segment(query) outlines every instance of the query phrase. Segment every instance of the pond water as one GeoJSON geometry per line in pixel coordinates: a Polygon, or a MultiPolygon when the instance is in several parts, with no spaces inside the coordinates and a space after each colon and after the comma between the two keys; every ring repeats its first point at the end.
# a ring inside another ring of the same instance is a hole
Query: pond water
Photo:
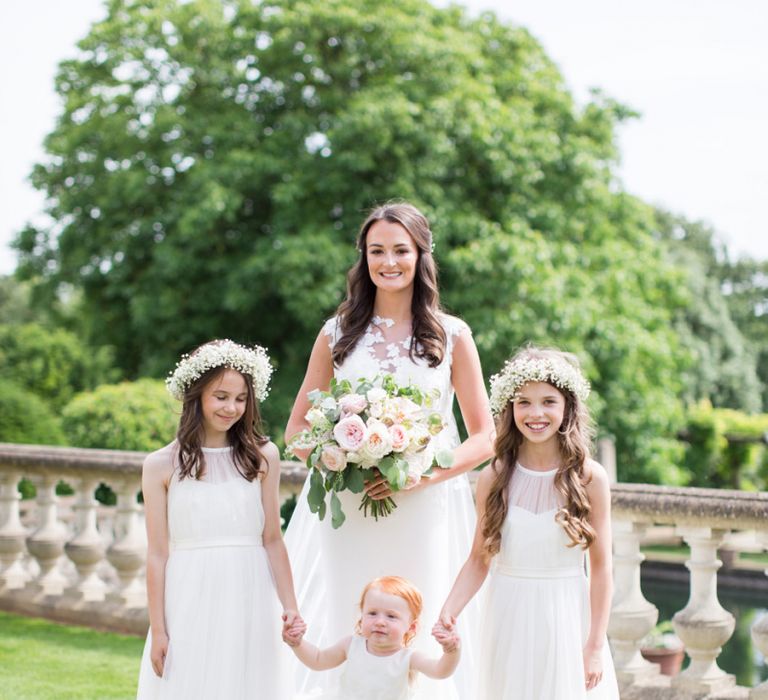
{"type": "MultiPolygon", "coordinates": [[[[733,635],[724,647],[717,661],[720,668],[735,675],[739,685],[753,687],[768,679],[768,662],[752,642],[750,630],[754,621],[768,612],[768,595],[761,591],[745,591],[718,587],[718,595],[721,605],[736,617],[736,628],[733,635]]],[[[642,589],[646,598],[659,608],[659,621],[668,620],[686,605],[689,597],[689,587],[687,582],[652,581],[643,577],[642,589]]],[[[688,664],[689,660],[686,656],[684,667],[688,664]]]]}

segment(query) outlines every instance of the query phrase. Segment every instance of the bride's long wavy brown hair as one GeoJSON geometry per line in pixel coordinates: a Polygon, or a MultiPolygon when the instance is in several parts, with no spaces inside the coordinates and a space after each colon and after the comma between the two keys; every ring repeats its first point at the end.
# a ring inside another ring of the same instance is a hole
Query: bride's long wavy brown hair
{"type": "MultiPolygon", "coordinates": [[[[201,399],[206,387],[220,378],[228,368],[223,366],[210,369],[190,385],[184,394],[181,416],[176,435],[177,445],[178,475],[180,479],[189,478],[200,479],[205,471],[205,458],[202,449],[205,435],[201,399]]],[[[251,481],[267,470],[268,464],[260,448],[269,440],[262,433],[260,412],[253,391],[253,386],[249,376],[242,374],[247,388],[247,396],[243,416],[226,432],[230,444],[236,469],[246,480],[251,481]]]]}
{"type": "MultiPolygon", "coordinates": [[[[571,541],[570,546],[581,546],[584,550],[591,545],[597,535],[589,520],[591,507],[586,490],[589,480],[584,466],[589,458],[594,432],[589,414],[585,405],[569,389],[554,387],[565,397],[565,407],[563,420],[557,435],[561,461],[554,478],[554,487],[562,495],[564,504],[557,512],[555,518],[565,531],[571,541]]],[[[518,460],[519,451],[524,438],[514,422],[514,404],[510,400],[496,421],[497,436],[494,447],[495,456],[491,464],[495,476],[487,499],[482,531],[487,558],[498,553],[501,543],[501,531],[508,512],[508,486],[518,460]]],[[[574,362],[575,356],[550,349],[527,348],[515,356],[529,355],[536,357],[555,357],[574,362]]]]}
{"type": "Polygon", "coordinates": [[[442,363],[446,346],[446,334],[439,320],[440,307],[436,264],[432,254],[432,234],[426,217],[413,205],[403,202],[389,202],[372,210],[359,231],[357,243],[359,258],[347,274],[347,295],[336,311],[339,321],[339,338],[333,347],[332,356],[335,365],[339,366],[354,348],[367,329],[373,316],[376,287],[371,278],[367,262],[366,241],[368,233],[373,225],[380,221],[400,224],[411,236],[418,250],[418,256],[411,309],[412,315],[412,333],[409,351],[411,359],[418,357],[425,360],[431,368],[442,363]]]}

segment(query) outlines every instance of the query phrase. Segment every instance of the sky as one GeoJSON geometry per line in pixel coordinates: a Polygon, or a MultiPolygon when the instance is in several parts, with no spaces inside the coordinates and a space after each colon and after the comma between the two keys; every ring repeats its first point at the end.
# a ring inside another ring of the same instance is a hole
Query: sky
{"type": "MultiPolygon", "coordinates": [[[[574,95],[583,105],[593,86],[641,113],[641,117],[621,126],[618,134],[622,160],[617,173],[625,189],[648,202],[713,226],[732,254],[768,259],[768,227],[764,214],[768,191],[768,6],[766,0],[645,0],[641,3],[606,0],[466,0],[462,3],[473,13],[491,9],[509,22],[526,27],[543,45],[550,57],[557,63],[574,95]]],[[[87,33],[91,23],[104,17],[103,0],[27,0],[0,3],[0,224],[0,275],[12,272],[17,261],[8,244],[27,221],[40,221],[45,199],[27,182],[32,166],[44,158],[42,140],[54,126],[60,107],[53,83],[58,62],[76,54],[75,43],[87,33]]]]}

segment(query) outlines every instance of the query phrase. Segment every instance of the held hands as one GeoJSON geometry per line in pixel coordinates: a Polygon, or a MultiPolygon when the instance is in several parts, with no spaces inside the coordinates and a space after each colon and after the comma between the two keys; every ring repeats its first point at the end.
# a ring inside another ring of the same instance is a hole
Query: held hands
{"type": "Polygon", "coordinates": [[[153,633],[150,651],[150,659],[153,670],[158,677],[162,677],[165,665],[166,658],[168,650],[169,640],[168,635],[164,633],[157,634],[153,633]]]}
{"type": "Polygon", "coordinates": [[[306,624],[297,611],[291,610],[285,610],[282,616],[283,623],[282,634],[283,641],[291,647],[297,647],[301,642],[307,628],[306,624]]]}
{"type": "Polygon", "coordinates": [[[442,647],[444,653],[452,653],[460,650],[460,638],[455,629],[455,618],[452,618],[451,628],[446,627],[441,619],[433,626],[432,635],[442,647]]]}
{"type": "Polygon", "coordinates": [[[584,667],[585,685],[587,690],[593,689],[601,682],[603,673],[602,653],[601,649],[588,646],[585,646],[583,652],[584,667]]]}

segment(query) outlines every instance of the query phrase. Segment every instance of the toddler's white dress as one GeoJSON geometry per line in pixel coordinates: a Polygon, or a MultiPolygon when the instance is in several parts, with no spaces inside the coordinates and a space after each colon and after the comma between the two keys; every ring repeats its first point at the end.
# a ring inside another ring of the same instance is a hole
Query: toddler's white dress
{"type": "Polygon", "coordinates": [[[615,674],[607,639],[604,647],[602,681],[591,692],[585,690],[582,648],[589,632],[590,608],[584,551],[579,547],[567,547],[570,542],[562,526],[554,520],[560,498],[554,487],[555,470],[543,472],[531,470],[517,464],[509,488],[509,508],[502,532],[501,550],[493,561],[481,627],[482,632],[477,700],[618,700],[619,696],[615,674]]]}
{"type": "MultiPolygon", "coordinates": [[[[230,447],[203,449],[207,469],[201,481],[190,478],[179,480],[175,472],[169,484],[167,512],[170,550],[165,573],[165,613],[169,644],[163,677],[156,677],[150,662],[151,631],[148,636],[141,664],[138,691],[138,700],[283,700],[288,697],[284,667],[285,652],[281,637],[281,613],[266,552],[262,544],[264,518],[260,480],[247,481],[236,471],[230,447]]],[[[176,442],[150,455],[147,459],[175,463],[176,442]]]]}
{"type": "Polygon", "coordinates": [[[342,665],[338,689],[322,695],[322,700],[411,700],[414,696],[409,680],[412,649],[404,648],[389,656],[378,656],[368,652],[365,638],[355,634],[351,639],[346,662],[342,665]]]}
{"type": "MultiPolygon", "coordinates": [[[[321,523],[307,506],[307,482],[299,498],[285,537],[292,565],[301,614],[308,624],[307,638],[322,649],[353,632],[359,616],[360,595],[366,583],[378,576],[397,575],[411,580],[421,591],[424,602],[421,628],[412,646],[432,658],[442,653],[440,647],[429,634],[453,582],[470,551],[475,522],[475,509],[466,474],[413,492],[403,491],[394,496],[398,506],[390,516],[374,520],[358,511],[361,495],[343,491],[339,495],[347,521],[337,530],[332,530],[330,515],[321,523]]],[[[471,332],[462,320],[443,314],[440,319],[447,336],[446,358],[434,369],[425,362],[408,357],[409,334],[396,335],[397,328],[391,320],[375,317],[356,347],[333,373],[338,380],[348,379],[356,389],[358,379],[390,373],[400,385],[412,383],[426,390],[437,388],[441,395],[434,408],[442,414],[449,427],[437,436],[438,447],[454,448],[460,441],[453,414],[452,349],[459,334],[471,332]]],[[[479,610],[473,602],[462,616],[458,630],[462,638],[462,659],[454,676],[445,680],[419,679],[419,694],[427,700],[472,700],[473,657],[479,610]]],[[[310,672],[296,662],[291,672],[297,679],[297,692],[307,695],[336,687],[339,671],[310,672]]],[[[331,348],[340,335],[336,317],[326,323],[323,330],[331,348]]]]}

